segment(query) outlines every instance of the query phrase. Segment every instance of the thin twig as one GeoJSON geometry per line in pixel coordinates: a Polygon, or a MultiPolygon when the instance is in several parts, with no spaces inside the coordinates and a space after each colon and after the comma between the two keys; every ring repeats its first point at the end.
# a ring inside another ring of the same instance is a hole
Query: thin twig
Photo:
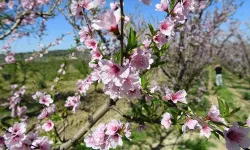
{"type": "Polygon", "coordinates": [[[121,62],[120,62],[122,66],[123,64],[123,59],[124,53],[123,49],[124,45],[123,41],[124,39],[124,17],[123,4],[123,0],[120,0],[121,14],[121,33],[120,38],[121,52],[121,62]]]}

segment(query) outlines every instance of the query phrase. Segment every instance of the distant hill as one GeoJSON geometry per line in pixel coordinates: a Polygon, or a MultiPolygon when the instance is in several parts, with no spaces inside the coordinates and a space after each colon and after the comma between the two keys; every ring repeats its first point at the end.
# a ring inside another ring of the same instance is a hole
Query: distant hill
{"type": "MultiPolygon", "coordinates": [[[[46,58],[50,58],[61,59],[69,54],[69,51],[67,50],[50,50],[50,51],[42,57],[46,58]]],[[[27,58],[31,56],[33,52],[25,52],[21,53],[16,53],[15,56],[16,59],[23,59],[27,58]]],[[[77,51],[76,53],[75,51],[75,56],[77,56],[79,58],[89,59],[89,56],[87,51],[77,51]]],[[[5,55],[4,54],[0,54],[0,63],[4,63],[5,62],[4,57],[5,59],[5,55]]]]}

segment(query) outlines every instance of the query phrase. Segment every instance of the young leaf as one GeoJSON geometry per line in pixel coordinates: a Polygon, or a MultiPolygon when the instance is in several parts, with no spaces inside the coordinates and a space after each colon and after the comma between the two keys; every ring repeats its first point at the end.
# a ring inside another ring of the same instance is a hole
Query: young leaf
{"type": "Polygon", "coordinates": [[[160,56],[162,56],[170,46],[170,44],[166,43],[168,44],[164,44],[161,48],[160,52],[160,56]]]}
{"type": "Polygon", "coordinates": [[[229,115],[229,105],[225,100],[225,116],[229,115]]]}
{"type": "Polygon", "coordinates": [[[126,49],[127,52],[137,47],[138,44],[136,40],[136,33],[133,29],[131,26],[129,35],[128,39],[128,43],[126,49]]]}
{"type": "Polygon", "coordinates": [[[157,33],[155,32],[153,27],[152,24],[148,24],[152,37],[153,36],[157,33]]]}
{"type": "Polygon", "coordinates": [[[219,106],[220,113],[222,114],[223,117],[225,114],[225,105],[222,99],[221,99],[217,97],[219,106]]]}
{"type": "Polygon", "coordinates": [[[215,132],[216,131],[211,131],[211,132],[214,136],[220,140],[219,136],[220,135],[215,132]]]}
{"type": "Polygon", "coordinates": [[[231,115],[239,111],[240,109],[240,107],[237,108],[230,112],[230,116],[231,115]]]}
{"type": "Polygon", "coordinates": [[[171,0],[170,6],[170,10],[174,9],[174,8],[176,1],[177,0],[171,0]]]}
{"type": "Polygon", "coordinates": [[[121,51],[119,52],[114,55],[116,57],[114,59],[116,63],[119,63],[121,60],[121,51]]]}
{"type": "Polygon", "coordinates": [[[147,88],[148,82],[144,74],[141,78],[141,84],[143,88],[143,89],[147,88]]]}

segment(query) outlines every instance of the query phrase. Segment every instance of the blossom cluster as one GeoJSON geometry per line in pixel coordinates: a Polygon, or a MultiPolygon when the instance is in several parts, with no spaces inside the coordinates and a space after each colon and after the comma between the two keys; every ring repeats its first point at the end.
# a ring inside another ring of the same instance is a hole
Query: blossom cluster
{"type": "Polygon", "coordinates": [[[130,140],[131,133],[130,124],[128,123],[127,122],[124,126],[120,121],[116,120],[113,120],[106,124],[102,123],[98,125],[94,132],[87,136],[84,140],[84,143],[85,141],[87,147],[90,147],[94,149],[105,149],[116,148],[118,145],[121,146],[123,145],[122,137],[123,135],[128,139],[130,140]]]}
{"type": "Polygon", "coordinates": [[[27,87],[23,86],[22,87],[18,89],[17,90],[18,86],[19,85],[15,84],[11,86],[12,91],[13,89],[13,95],[8,98],[10,102],[9,110],[10,108],[12,111],[11,116],[14,117],[24,117],[25,119],[24,115],[27,109],[27,107],[25,106],[20,106],[21,99],[21,95],[22,96],[25,94],[26,88],[27,87]]]}
{"type": "Polygon", "coordinates": [[[51,95],[37,91],[33,96],[32,94],[32,98],[37,101],[41,104],[42,104],[46,106],[41,112],[38,116],[37,118],[38,120],[42,120],[46,118],[48,118],[42,126],[42,129],[46,132],[50,131],[54,128],[54,124],[52,120],[49,119],[50,116],[56,111],[56,107],[54,103],[53,105],[53,98],[52,100],[51,95]]]}
{"type": "Polygon", "coordinates": [[[51,104],[53,103],[53,98],[52,100],[51,95],[37,91],[33,96],[32,94],[32,98],[35,100],[39,101],[40,104],[43,104],[47,106],[47,107],[51,104]]]}
{"type": "Polygon", "coordinates": [[[11,150],[15,150],[19,149],[28,150],[38,149],[45,150],[49,150],[51,146],[52,142],[52,141],[49,140],[48,137],[42,136],[44,137],[38,137],[38,136],[37,132],[32,132],[26,133],[27,129],[27,125],[26,124],[22,122],[23,123],[16,123],[11,127],[8,130],[3,136],[4,140],[5,140],[4,143],[7,148],[11,150]]]}
{"type": "MultiPolygon", "coordinates": [[[[128,99],[138,98],[138,99],[142,97],[141,88],[141,80],[139,74],[140,71],[148,70],[153,62],[153,60],[151,57],[150,50],[144,47],[138,48],[133,51],[129,58],[125,60],[122,64],[117,64],[115,61],[104,58],[102,53],[102,49],[98,45],[97,39],[92,36],[93,29],[95,30],[99,30],[103,29],[116,35],[120,34],[118,26],[121,18],[120,13],[120,9],[118,3],[111,3],[110,5],[111,9],[102,15],[102,20],[93,20],[91,27],[93,28],[84,27],[80,30],[79,34],[81,43],[82,41],[88,49],[91,49],[91,60],[89,64],[89,68],[93,68],[93,72],[84,80],[79,80],[77,83],[78,89],[78,93],[82,95],[86,95],[86,93],[92,83],[101,81],[104,85],[104,90],[105,94],[109,95],[112,99],[121,98],[124,96],[128,99]]],[[[67,101],[65,106],[68,107],[72,106],[74,108],[79,105],[79,101],[75,101],[71,100],[76,98],[69,97],[67,101]]]]}
{"type": "MultiPolygon", "coordinates": [[[[198,128],[200,128],[200,134],[208,138],[210,137],[212,129],[206,124],[204,122],[203,124],[198,122],[197,120],[193,119],[189,116],[188,115],[185,119],[185,121],[182,127],[182,130],[184,133],[188,130],[186,129],[193,130],[197,127],[198,128]]],[[[206,118],[208,120],[215,122],[225,123],[224,119],[220,117],[220,112],[215,105],[211,105],[213,106],[211,107],[206,118]]],[[[172,123],[171,121],[172,115],[170,113],[166,112],[163,116],[163,120],[162,118],[161,123],[167,130],[171,125],[172,123]]]]}
{"type": "MultiPolygon", "coordinates": [[[[220,112],[215,105],[212,105],[207,115],[206,119],[201,121],[201,120],[196,118],[194,119],[193,120],[191,116],[187,116],[182,127],[182,132],[184,133],[188,130],[193,130],[200,129],[200,135],[205,137],[207,138],[211,137],[212,127],[205,122],[206,120],[209,121],[216,122],[224,124],[226,124],[225,120],[221,117],[220,112]]],[[[239,149],[240,147],[243,148],[248,148],[250,145],[250,138],[248,137],[249,131],[250,133],[250,128],[245,128],[241,127],[236,123],[234,123],[232,127],[224,129],[224,137],[226,141],[226,146],[228,150],[239,149]]],[[[162,117],[161,124],[167,129],[169,129],[172,123],[171,118],[172,120],[172,115],[167,112],[163,114],[163,119],[162,117]]],[[[249,124],[249,118],[246,123],[249,124]]]]}
{"type": "MultiPolygon", "coordinates": [[[[45,4],[49,4],[49,0],[22,0],[20,3],[22,7],[23,10],[28,11],[45,4]]],[[[18,2],[13,0],[10,0],[6,2],[2,1],[4,2],[0,2],[0,11],[2,11],[2,12],[15,9],[15,7],[18,7],[16,6],[20,4],[18,2]]]]}

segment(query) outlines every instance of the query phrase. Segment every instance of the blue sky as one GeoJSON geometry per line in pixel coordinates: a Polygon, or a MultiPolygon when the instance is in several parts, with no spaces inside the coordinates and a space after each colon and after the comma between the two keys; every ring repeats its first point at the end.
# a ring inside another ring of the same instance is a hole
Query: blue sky
{"type": "MultiPolygon", "coordinates": [[[[60,15],[48,21],[47,26],[47,31],[48,35],[43,38],[44,40],[40,43],[45,45],[53,41],[58,37],[59,37],[64,33],[68,32],[72,32],[72,28],[64,18],[64,17],[60,15]]],[[[160,0],[151,0],[153,5],[149,6],[144,5],[136,0],[124,0],[125,2],[125,14],[128,13],[132,13],[135,9],[135,8],[140,10],[146,17],[155,16],[160,20],[162,20],[164,16],[164,13],[155,11],[155,4],[160,2],[160,0]]],[[[33,36],[31,36],[27,38],[24,38],[13,43],[13,52],[23,52],[32,51],[37,49],[39,40],[33,36]]],[[[238,11],[235,15],[234,18],[236,18],[242,21],[250,21],[250,0],[237,0],[237,2],[244,2],[244,4],[238,11]]],[[[61,44],[50,49],[56,50],[57,49],[67,49],[74,45],[74,43],[73,34],[66,36],[61,44]]],[[[0,41],[0,46],[1,48],[4,43],[4,41],[0,41]]]]}

